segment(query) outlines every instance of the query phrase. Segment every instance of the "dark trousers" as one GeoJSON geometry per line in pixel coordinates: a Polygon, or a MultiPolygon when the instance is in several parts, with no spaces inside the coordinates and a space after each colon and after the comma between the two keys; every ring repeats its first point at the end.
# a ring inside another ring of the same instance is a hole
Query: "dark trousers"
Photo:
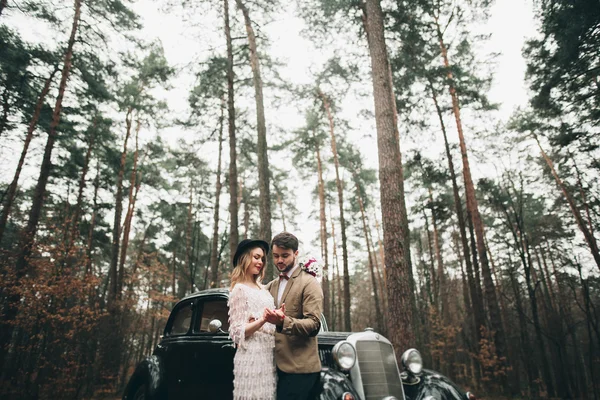
{"type": "Polygon", "coordinates": [[[304,374],[290,374],[277,369],[278,376],[277,391],[277,400],[314,400],[319,391],[320,372],[304,374]]]}

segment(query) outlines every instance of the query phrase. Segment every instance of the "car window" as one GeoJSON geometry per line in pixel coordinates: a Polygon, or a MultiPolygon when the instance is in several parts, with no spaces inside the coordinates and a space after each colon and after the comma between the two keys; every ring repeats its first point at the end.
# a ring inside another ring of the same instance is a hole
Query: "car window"
{"type": "Polygon", "coordinates": [[[221,329],[226,332],[229,330],[227,299],[208,299],[202,303],[202,312],[196,323],[195,332],[205,333],[209,332],[209,323],[213,320],[218,319],[222,323],[221,329]]]}
{"type": "Polygon", "coordinates": [[[170,330],[167,334],[174,335],[180,335],[187,334],[191,325],[192,318],[193,312],[193,304],[190,300],[190,302],[180,305],[177,309],[173,311],[174,315],[172,321],[173,321],[170,330]]]}

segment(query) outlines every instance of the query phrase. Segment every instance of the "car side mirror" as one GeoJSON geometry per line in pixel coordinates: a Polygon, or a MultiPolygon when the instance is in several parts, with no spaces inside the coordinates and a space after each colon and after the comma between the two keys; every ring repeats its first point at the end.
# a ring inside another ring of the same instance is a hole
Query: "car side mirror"
{"type": "Polygon", "coordinates": [[[209,332],[214,333],[226,333],[225,331],[221,329],[222,327],[222,322],[218,319],[214,319],[210,321],[208,328],[209,332]]]}

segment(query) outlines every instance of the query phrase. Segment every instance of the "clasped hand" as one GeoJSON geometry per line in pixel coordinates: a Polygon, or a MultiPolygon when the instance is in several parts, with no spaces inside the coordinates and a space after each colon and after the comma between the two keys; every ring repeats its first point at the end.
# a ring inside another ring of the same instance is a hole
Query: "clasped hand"
{"type": "Polygon", "coordinates": [[[281,308],[272,310],[268,308],[265,308],[263,315],[263,319],[267,322],[271,323],[275,325],[279,325],[283,323],[285,316],[285,304],[286,303],[282,304],[281,308]]]}

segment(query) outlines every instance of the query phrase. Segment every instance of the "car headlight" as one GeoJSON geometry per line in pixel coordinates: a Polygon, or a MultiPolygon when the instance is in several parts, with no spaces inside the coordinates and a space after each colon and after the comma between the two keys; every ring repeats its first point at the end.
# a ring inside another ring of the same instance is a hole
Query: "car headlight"
{"type": "Polygon", "coordinates": [[[333,348],[332,352],[333,358],[336,363],[341,370],[347,370],[351,369],[354,365],[356,361],[356,351],[354,347],[351,343],[345,341],[341,341],[336,344],[333,348]]]}
{"type": "Polygon", "coordinates": [[[422,358],[418,350],[414,349],[409,349],[402,354],[401,360],[403,367],[409,372],[415,375],[421,374],[423,366],[422,358]]]}

